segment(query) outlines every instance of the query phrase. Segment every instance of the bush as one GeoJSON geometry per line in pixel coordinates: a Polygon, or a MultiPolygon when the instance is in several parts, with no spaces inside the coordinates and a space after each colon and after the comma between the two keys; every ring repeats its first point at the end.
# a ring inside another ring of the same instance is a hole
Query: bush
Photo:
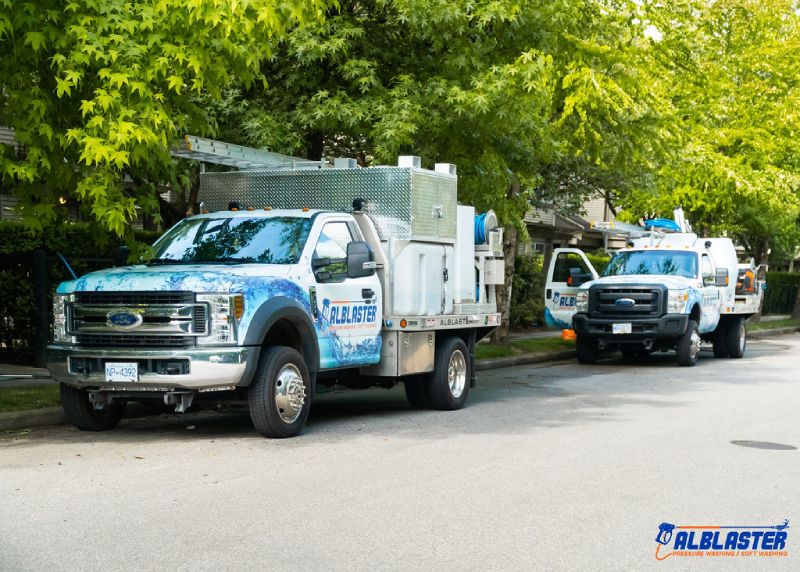
{"type": "Polygon", "coordinates": [[[767,286],[762,305],[762,313],[766,315],[769,314],[794,314],[797,297],[798,288],[800,288],[800,273],[794,272],[767,272],[766,277],[767,286]]]}
{"type": "Polygon", "coordinates": [[[766,281],[768,285],[768,290],[774,286],[791,285],[795,286],[800,285],[800,272],[766,272],[766,281]]]}
{"type": "Polygon", "coordinates": [[[510,320],[512,327],[528,327],[535,322],[543,322],[544,316],[544,287],[546,278],[544,274],[542,255],[521,255],[516,258],[511,301],[510,320]]]}
{"type": "MultiPolygon", "coordinates": [[[[33,276],[32,267],[32,253],[39,248],[48,252],[48,285],[51,296],[60,282],[72,278],[57,254],[63,255],[78,275],[109,266],[116,251],[122,243],[119,238],[90,224],[82,223],[65,223],[40,230],[34,230],[18,222],[0,220],[0,360],[31,363],[35,349],[33,276]]],[[[141,243],[151,244],[160,233],[149,232],[137,232],[134,237],[141,243]]]]}
{"type": "Polygon", "coordinates": [[[604,251],[600,250],[593,252],[587,252],[586,255],[588,259],[597,272],[602,275],[602,273],[610,261],[611,255],[604,251]]]}

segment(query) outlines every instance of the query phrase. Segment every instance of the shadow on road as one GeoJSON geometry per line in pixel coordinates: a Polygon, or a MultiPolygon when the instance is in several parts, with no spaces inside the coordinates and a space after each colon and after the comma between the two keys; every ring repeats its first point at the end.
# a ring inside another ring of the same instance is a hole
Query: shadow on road
{"type": "Polygon", "coordinates": [[[408,407],[402,387],[346,392],[321,396],[315,401],[307,429],[300,438],[280,441],[262,439],[254,430],[246,411],[230,413],[204,412],[180,416],[171,414],[139,419],[125,419],[115,431],[100,433],[84,433],[71,428],[58,427],[0,434],[0,446],[12,446],[21,440],[30,445],[58,442],[69,443],[137,443],[165,441],[210,442],[236,442],[244,440],[284,448],[302,447],[320,441],[340,442],[366,435],[414,439],[424,432],[424,439],[450,438],[455,434],[518,434],[537,429],[596,421],[612,422],[621,414],[626,406],[634,404],[661,408],[676,406],[692,398],[693,391],[714,391],[719,385],[768,382],[772,371],[784,371],[800,336],[760,341],[749,346],[746,358],[717,360],[704,350],[699,364],[693,368],[679,368],[672,353],[655,354],[632,363],[616,356],[592,366],[581,366],[573,361],[516,367],[481,373],[478,386],[471,391],[467,409],[458,412],[416,411],[408,407]]]}

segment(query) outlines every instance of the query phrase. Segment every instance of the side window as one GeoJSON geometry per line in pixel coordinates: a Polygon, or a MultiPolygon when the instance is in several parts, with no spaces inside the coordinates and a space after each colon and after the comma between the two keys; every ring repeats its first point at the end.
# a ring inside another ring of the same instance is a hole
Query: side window
{"type": "Polygon", "coordinates": [[[708,283],[710,281],[713,285],[714,281],[714,272],[709,255],[703,254],[701,260],[701,268],[702,276],[704,283],[708,283]]]}
{"type": "Polygon", "coordinates": [[[348,244],[354,240],[346,222],[330,222],[323,227],[312,258],[312,263],[317,281],[322,282],[335,282],[344,280],[347,276],[346,253],[348,244]]]}
{"type": "Polygon", "coordinates": [[[555,264],[553,276],[553,282],[567,283],[572,269],[579,269],[582,274],[590,274],[590,270],[580,256],[574,253],[565,253],[563,252],[558,254],[555,264]]]}

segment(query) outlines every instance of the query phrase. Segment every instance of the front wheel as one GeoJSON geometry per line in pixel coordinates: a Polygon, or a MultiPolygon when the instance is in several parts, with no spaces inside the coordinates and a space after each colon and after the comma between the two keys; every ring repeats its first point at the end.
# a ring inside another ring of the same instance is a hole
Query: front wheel
{"type": "Polygon", "coordinates": [[[108,403],[100,409],[95,409],[94,404],[90,401],[88,391],[61,383],[60,389],[61,403],[66,416],[72,425],[83,431],[104,431],[114,429],[119,423],[125,411],[126,403],[118,401],[108,403]]]}
{"type": "Polygon", "coordinates": [[[744,355],[746,347],[746,330],[745,321],[742,319],[736,319],[728,324],[726,331],[726,341],[728,348],[728,355],[732,358],[742,358],[744,355]]]}
{"type": "Polygon", "coordinates": [[[576,340],[576,351],[577,359],[580,364],[593,364],[597,361],[598,351],[597,341],[595,339],[578,336],[576,340]]]}
{"type": "Polygon", "coordinates": [[[258,368],[249,390],[248,402],[251,419],[256,429],[265,437],[276,438],[284,438],[298,435],[302,430],[309,414],[311,398],[310,376],[302,355],[293,348],[282,346],[276,346],[265,349],[259,359],[258,368]]]}
{"type": "Polygon", "coordinates": [[[685,333],[678,338],[676,350],[677,352],[678,362],[680,366],[689,367],[696,365],[700,349],[701,339],[697,331],[697,322],[693,320],[689,320],[685,333]]]}
{"type": "Polygon", "coordinates": [[[434,365],[434,371],[427,375],[427,393],[432,407],[441,410],[456,410],[462,408],[466,400],[469,391],[470,365],[467,347],[463,340],[457,337],[446,338],[436,349],[434,365]]]}

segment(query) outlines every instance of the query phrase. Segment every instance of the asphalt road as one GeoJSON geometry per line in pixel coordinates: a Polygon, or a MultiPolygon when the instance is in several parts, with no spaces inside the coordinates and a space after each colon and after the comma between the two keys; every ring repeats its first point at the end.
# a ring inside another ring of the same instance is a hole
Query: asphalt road
{"type": "Polygon", "coordinates": [[[241,414],[206,414],[193,417],[127,420],[113,433],[89,434],[62,427],[0,435],[0,570],[145,570],[166,569],[358,570],[705,569],[800,569],[800,466],[800,450],[739,447],[730,441],[753,440],[800,447],[800,335],[752,343],[744,360],[715,360],[706,354],[696,368],[677,368],[671,355],[658,355],[633,366],[614,360],[589,367],[566,363],[483,372],[466,409],[458,412],[418,412],[407,409],[401,389],[340,394],[320,399],[304,436],[283,442],[261,439],[241,414]],[[790,518],[786,558],[672,558],[657,563],[655,538],[661,521],[687,525],[777,525],[790,518]]]}

